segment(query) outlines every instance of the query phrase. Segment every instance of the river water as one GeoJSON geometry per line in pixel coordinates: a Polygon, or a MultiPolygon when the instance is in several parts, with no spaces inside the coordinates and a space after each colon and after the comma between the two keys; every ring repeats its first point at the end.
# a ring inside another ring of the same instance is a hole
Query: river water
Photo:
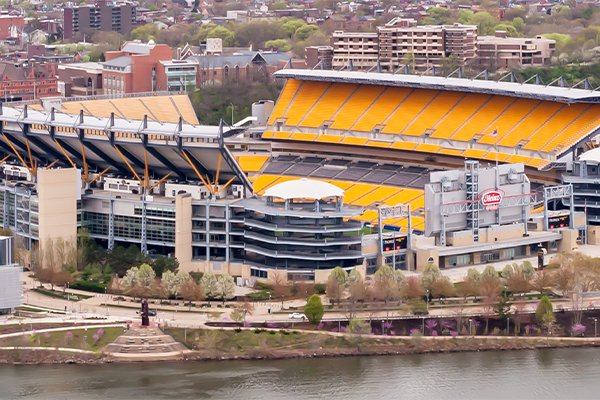
{"type": "Polygon", "coordinates": [[[0,366],[0,399],[78,399],[294,399],[462,399],[545,399],[596,399],[600,397],[600,348],[558,349],[527,351],[467,353],[421,355],[263,361],[194,362],[178,363],[34,366],[0,366]]]}

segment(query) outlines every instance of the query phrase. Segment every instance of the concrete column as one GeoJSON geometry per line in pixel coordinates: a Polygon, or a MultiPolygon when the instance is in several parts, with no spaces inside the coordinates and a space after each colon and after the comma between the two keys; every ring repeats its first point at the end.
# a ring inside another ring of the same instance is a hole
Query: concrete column
{"type": "Polygon", "coordinates": [[[175,255],[180,264],[181,268],[187,271],[191,271],[193,254],[192,243],[192,198],[190,194],[185,194],[183,195],[178,195],[175,199],[175,232],[175,255]]]}

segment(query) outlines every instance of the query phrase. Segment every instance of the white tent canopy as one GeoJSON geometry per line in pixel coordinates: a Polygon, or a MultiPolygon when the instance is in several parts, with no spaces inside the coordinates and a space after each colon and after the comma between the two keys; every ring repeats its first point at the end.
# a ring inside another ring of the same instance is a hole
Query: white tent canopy
{"type": "Polygon", "coordinates": [[[584,153],[579,157],[579,161],[589,161],[593,162],[600,163],[600,148],[595,148],[584,153]]]}
{"type": "Polygon", "coordinates": [[[291,199],[318,199],[318,200],[329,197],[344,197],[344,190],[332,184],[323,181],[311,180],[303,178],[303,179],[289,181],[274,185],[265,191],[264,196],[270,196],[286,200],[291,199]]]}

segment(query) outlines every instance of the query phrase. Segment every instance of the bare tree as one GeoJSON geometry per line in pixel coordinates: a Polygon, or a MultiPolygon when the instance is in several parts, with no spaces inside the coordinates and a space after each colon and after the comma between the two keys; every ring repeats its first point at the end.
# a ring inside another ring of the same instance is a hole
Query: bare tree
{"type": "Polygon", "coordinates": [[[532,281],[532,287],[537,291],[543,294],[545,290],[546,290],[552,286],[552,276],[550,272],[545,269],[537,270],[532,281]]]}
{"type": "Polygon", "coordinates": [[[186,302],[187,300],[189,309],[191,311],[192,301],[200,301],[204,299],[204,296],[201,285],[196,284],[193,279],[189,279],[181,285],[181,295],[186,302]]]}

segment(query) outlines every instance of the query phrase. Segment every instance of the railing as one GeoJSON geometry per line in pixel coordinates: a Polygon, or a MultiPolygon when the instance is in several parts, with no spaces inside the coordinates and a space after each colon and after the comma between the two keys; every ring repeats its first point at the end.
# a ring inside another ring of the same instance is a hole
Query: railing
{"type": "MultiPolygon", "coordinates": [[[[61,97],[60,100],[64,102],[95,100],[109,99],[128,98],[149,97],[167,95],[181,95],[186,93],[182,91],[157,91],[153,92],[147,92],[129,93],[117,95],[94,95],[90,96],[70,97],[61,97]]],[[[33,100],[14,102],[7,102],[6,105],[11,106],[17,106],[28,105],[41,104],[41,100],[37,99],[33,100]]]]}

